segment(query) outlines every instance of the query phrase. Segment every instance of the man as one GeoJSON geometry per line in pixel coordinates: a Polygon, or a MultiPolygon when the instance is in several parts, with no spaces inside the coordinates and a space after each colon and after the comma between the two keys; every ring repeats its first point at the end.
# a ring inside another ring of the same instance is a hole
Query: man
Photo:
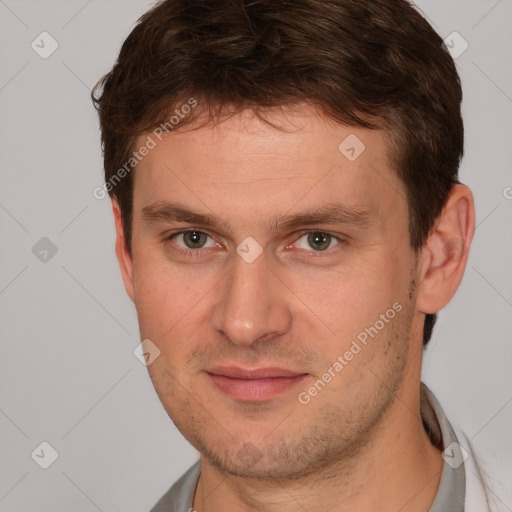
{"type": "Polygon", "coordinates": [[[433,29],[406,0],[224,0],[166,0],[145,14],[125,42],[113,70],[97,85],[94,95],[101,122],[107,192],[111,195],[117,235],[116,251],[127,293],[135,303],[150,376],[167,414],[202,457],[157,503],[152,511],[406,511],[482,512],[489,509],[486,490],[468,440],[453,429],[434,396],[420,381],[423,348],[429,341],[437,314],[450,300],[461,283],[475,226],[472,192],[458,181],[457,173],[463,150],[460,81],[452,59],[433,29]]]}

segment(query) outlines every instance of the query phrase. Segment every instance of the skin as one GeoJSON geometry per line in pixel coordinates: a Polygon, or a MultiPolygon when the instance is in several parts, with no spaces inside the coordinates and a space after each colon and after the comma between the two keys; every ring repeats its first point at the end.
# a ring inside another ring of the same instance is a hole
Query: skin
{"type": "Polygon", "coordinates": [[[278,131],[247,110],[215,126],[179,129],[166,136],[139,164],[135,172],[132,244],[133,258],[128,254],[118,204],[112,201],[117,234],[116,251],[127,292],[136,305],[142,339],[149,339],[160,349],[160,356],[147,368],[162,404],[181,432],[201,453],[202,468],[193,507],[201,512],[217,511],[332,510],[428,511],[438,488],[443,462],[439,450],[432,445],[422,426],[419,404],[424,314],[437,312],[451,300],[462,278],[474,229],[474,208],[471,190],[460,184],[453,188],[442,213],[423,248],[415,254],[409,244],[407,207],[404,188],[388,164],[383,132],[339,125],[306,105],[268,112],[267,118],[284,129],[278,131]],[[219,364],[247,368],[280,367],[307,374],[300,384],[263,402],[234,399],[218,389],[205,371],[219,364]],[[314,211],[328,203],[340,203],[369,211],[369,221],[363,224],[327,222],[289,228],[270,229],[270,219],[314,211]],[[306,391],[347,351],[358,334],[374,324],[396,302],[403,307],[306,405],[299,402],[298,393],[306,391]],[[163,201],[177,202],[196,212],[216,215],[225,223],[212,226],[161,218],[144,219],[143,209],[163,201]],[[350,133],[365,143],[366,150],[352,163],[337,148],[350,133]],[[249,235],[264,249],[251,264],[238,255],[235,248],[249,235]],[[189,248],[190,239],[174,233],[192,228],[205,233],[203,249],[189,248]],[[326,249],[320,251],[307,235],[310,231],[330,234],[326,249]]]}

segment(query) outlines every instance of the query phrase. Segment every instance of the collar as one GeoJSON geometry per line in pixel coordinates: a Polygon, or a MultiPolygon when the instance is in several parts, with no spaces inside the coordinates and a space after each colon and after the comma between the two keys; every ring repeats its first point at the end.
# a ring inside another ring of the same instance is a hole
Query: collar
{"type": "Polygon", "coordinates": [[[442,450],[444,462],[439,487],[429,512],[441,512],[445,511],[456,512],[464,512],[464,506],[466,490],[466,481],[464,464],[467,454],[460,445],[454,430],[448,420],[435,396],[425,384],[421,382],[420,399],[420,410],[424,426],[433,444],[442,450]]]}

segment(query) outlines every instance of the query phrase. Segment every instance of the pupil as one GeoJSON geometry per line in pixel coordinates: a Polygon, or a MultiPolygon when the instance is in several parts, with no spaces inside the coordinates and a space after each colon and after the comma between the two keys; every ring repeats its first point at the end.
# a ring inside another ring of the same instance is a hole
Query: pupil
{"type": "Polygon", "coordinates": [[[330,235],[319,233],[310,233],[308,236],[308,243],[314,248],[319,250],[323,250],[327,249],[330,243],[330,235]]]}

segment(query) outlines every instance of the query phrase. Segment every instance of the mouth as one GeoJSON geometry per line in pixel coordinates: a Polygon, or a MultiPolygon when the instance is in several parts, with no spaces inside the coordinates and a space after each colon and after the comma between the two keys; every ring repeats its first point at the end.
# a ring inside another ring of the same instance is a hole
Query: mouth
{"type": "Polygon", "coordinates": [[[308,374],[281,368],[272,367],[253,369],[247,369],[236,367],[218,367],[205,371],[209,378],[220,391],[232,398],[243,401],[260,402],[269,400],[276,396],[285,392],[303,382],[308,374]]]}

